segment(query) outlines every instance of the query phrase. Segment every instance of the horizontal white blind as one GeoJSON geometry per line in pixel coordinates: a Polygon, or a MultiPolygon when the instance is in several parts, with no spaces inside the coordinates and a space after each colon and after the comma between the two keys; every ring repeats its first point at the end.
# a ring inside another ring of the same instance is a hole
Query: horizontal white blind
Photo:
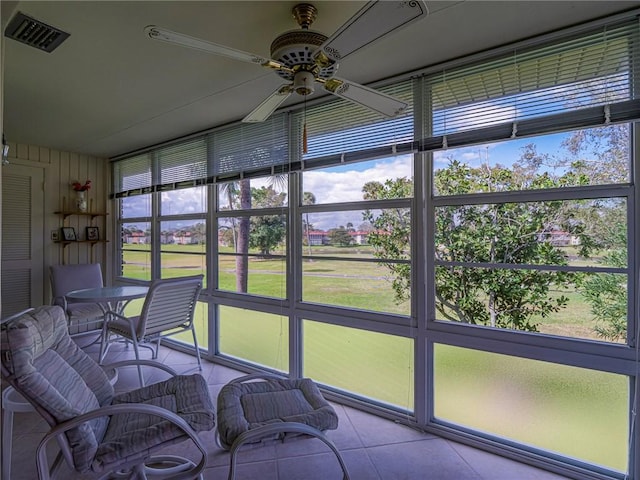
{"type": "Polygon", "coordinates": [[[443,72],[427,81],[427,89],[433,110],[431,135],[440,135],[476,129],[507,122],[515,122],[525,119],[629,100],[631,96],[630,66],[639,61],[638,24],[634,22],[626,25],[605,28],[591,34],[545,47],[521,51],[515,50],[511,55],[492,61],[443,72]]]}
{"type": "Polygon", "coordinates": [[[210,133],[209,138],[212,149],[212,174],[221,177],[238,175],[244,172],[249,172],[271,167],[285,165],[289,162],[288,123],[288,114],[279,114],[272,116],[264,122],[258,123],[244,123],[210,133]]]}
{"type": "Polygon", "coordinates": [[[118,193],[142,189],[150,187],[153,183],[152,179],[151,160],[151,152],[128,158],[115,162],[113,166],[114,173],[113,177],[114,187],[114,192],[118,193]]]}
{"type": "Polygon", "coordinates": [[[161,148],[157,151],[157,162],[159,166],[160,184],[170,188],[181,182],[190,181],[207,177],[207,152],[206,139],[202,137],[198,137],[186,141],[161,148]]]}
{"type": "Polygon", "coordinates": [[[404,143],[413,141],[413,100],[412,81],[408,80],[397,84],[376,89],[409,104],[408,108],[397,117],[388,118],[377,112],[343,99],[338,99],[308,108],[305,114],[304,110],[296,112],[293,117],[294,135],[301,137],[306,120],[308,152],[302,156],[306,166],[313,166],[313,159],[327,156],[404,143]]]}

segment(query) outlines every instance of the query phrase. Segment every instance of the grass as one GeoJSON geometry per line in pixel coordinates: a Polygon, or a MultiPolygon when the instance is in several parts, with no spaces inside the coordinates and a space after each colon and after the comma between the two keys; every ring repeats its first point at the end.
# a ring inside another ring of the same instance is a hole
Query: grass
{"type": "MultiPolygon", "coordinates": [[[[437,345],[435,365],[435,411],[437,417],[490,433],[625,472],[628,413],[628,378],[623,376],[446,346],[437,345]]],[[[413,340],[356,329],[303,320],[304,373],[323,383],[411,411],[413,407],[413,340]]],[[[386,268],[373,263],[349,261],[349,257],[366,258],[372,254],[367,248],[313,248],[314,259],[303,264],[303,299],[307,301],[409,315],[409,305],[395,305],[386,268]],[[346,257],[344,261],[322,258],[342,255],[346,257]]],[[[219,348],[222,353],[282,371],[288,371],[289,355],[288,312],[278,315],[237,308],[221,306],[219,348]]],[[[576,338],[595,338],[589,307],[574,289],[561,292],[552,292],[552,296],[566,295],[570,306],[540,321],[539,332],[576,338]]],[[[249,293],[278,298],[286,297],[286,273],[284,260],[253,258],[249,260],[249,293]]],[[[163,278],[205,272],[204,256],[188,255],[189,247],[172,245],[162,256],[163,278]]],[[[149,252],[125,252],[127,277],[149,279],[149,252]]],[[[221,289],[235,292],[235,257],[220,255],[219,276],[221,289]]],[[[202,303],[196,314],[198,341],[203,348],[207,346],[207,307],[202,303]]],[[[139,302],[128,307],[134,311],[142,306],[139,302]]],[[[192,339],[188,334],[180,339],[190,344],[192,339]]]]}

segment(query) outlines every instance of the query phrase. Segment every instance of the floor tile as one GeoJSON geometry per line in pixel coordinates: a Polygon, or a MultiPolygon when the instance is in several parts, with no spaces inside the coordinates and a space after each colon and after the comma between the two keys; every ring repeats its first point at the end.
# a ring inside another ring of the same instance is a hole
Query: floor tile
{"type": "MultiPolygon", "coordinates": [[[[457,444],[359,410],[333,403],[339,418],[339,428],[325,433],[338,448],[347,466],[352,480],[510,480],[563,480],[560,476],[466,446],[457,444]]],[[[339,463],[331,450],[321,440],[310,438],[293,438],[283,442],[272,442],[245,446],[238,452],[236,480],[316,480],[342,479],[339,463]]],[[[16,417],[13,437],[12,480],[31,480],[37,477],[35,467],[35,449],[49,426],[35,413],[18,413],[16,417]]],[[[207,480],[225,480],[228,474],[230,454],[216,445],[214,431],[199,433],[207,453],[208,464],[203,476],[207,480]]],[[[216,396],[225,383],[245,374],[230,368],[205,361],[202,372],[215,404],[216,396]]],[[[158,358],[179,372],[193,373],[197,362],[193,356],[162,347],[158,358]]],[[[139,387],[137,368],[120,369],[115,391],[124,391],[139,387]]],[[[190,441],[166,447],[165,453],[184,456],[199,462],[199,454],[190,441]]],[[[117,343],[112,348],[105,363],[134,358],[133,348],[117,343]]],[[[145,367],[144,372],[147,383],[164,378],[162,373],[145,367]]],[[[67,473],[62,477],[77,480],[92,480],[96,475],[80,475],[66,468],[67,473]]],[[[99,347],[91,344],[86,350],[92,358],[97,359],[99,347]]],[[[150,352],[143,349],[142,358],[150,358],[150,352]]],[[[48,449],[49,457],[54,455],[54,449],[48,449]]]]}
{"type": "Polygon", "coordinates": [[[413,441],[418,441],[430,438],[434,438],[434,436],[388,420],[378,417],[374,415],[351,408],[345,407],[345,412],[353,427],[357,432],[364,446],[367,447],[413,441]]]}
{"type": "Polygon", "coordinates": [[[561,480],[565,478],[556,474],[529,466],[513,460],[496,455],[491,454],[475,448],[453,442],[450,442],[451,446],[457,451],[472,469],[480,475],[483,480],[510,480],[514,479],[523,480],[561,480]]]}
{"type": "Polygon", "coordinates": [[[374,465],[382,479],[406,480],[427,478],[431,480],[483,480],[445,440],[434,438],[406,443],[398,443],[368,448],[367,451],[374,465]]]}

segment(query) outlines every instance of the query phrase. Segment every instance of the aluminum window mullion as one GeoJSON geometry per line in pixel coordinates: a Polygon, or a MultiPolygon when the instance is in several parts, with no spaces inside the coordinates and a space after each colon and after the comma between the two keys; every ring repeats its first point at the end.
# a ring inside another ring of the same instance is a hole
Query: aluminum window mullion
{"type": "Polygon", "coordinates": [[[509,270],[526,270],[549,271],[577,272],[598,273],[607,273],[624,274],[628,275],[632,272],[630,268],[602,267],[579,266],[563,265],[529,264],[476,262],[466,262],[441,260],[435,259],[433,265],[444,266],[462,267],[469,268],[479,268],[509,270]]]}
{"type": "Polygon", "coordinates": [[[340,203],[329,203],[300,206],[300,213],[321,213],[337,211],[368,210],[390,209],[397,208],[410,208],[412,200],[411,198],[405,198],[401,199],[373,200],[365,200],[340,203]]]}
{"type": "Polygon", "coordinates": [[[244,216],[265,216],[286,215],[289,207],[285,205],[281,207],[257,208],[246,209],[228,210],[223,210],[216,213],[219,218],[228,218],[244,216]]]}
{"type": "Polygon", "coordinates": [[[629,198],[633,191],[633,186],[629,184],[620,184],[616,185],[593,185],[574,187],[564,187],[540,190],[515,191],[480,193],[471,193],[467,194],[433,197],[432,202],[435,207],[494,204],[507,203],[521,203],[563,200],[575,200],[609,198],[629,198]]]}

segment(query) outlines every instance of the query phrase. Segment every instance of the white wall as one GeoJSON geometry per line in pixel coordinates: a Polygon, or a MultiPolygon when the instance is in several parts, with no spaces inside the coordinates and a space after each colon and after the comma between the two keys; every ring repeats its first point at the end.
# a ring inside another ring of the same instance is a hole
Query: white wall
{"type": "Polygon", "coordinates": [[[75,181],[83,183],[89,178],[92,182],[92,187],[87,193],[90,212],[108,213],[109,202],[108,198],[110,181],[109,163],[107,159],[69,152],[60,151],[45,147],[9,142],[10,148],[9,161],[13,164],[44,169],[44,205],[33,205],[33,214],[42,216],[43,234],[36,233],[41,239],[44,260],[41,268],[34,268],[33,274],[42,279],[45,295],[42,303],[50,303],[50,291],[48,271],[50,265],[65,263],[85,263],[94,262],[101,263],[107,282],[110,277],[108,243],[100,243],[93,245],[86,243],[73,244],[63,247],[51,240],[51,231],[58,231],[63,225],[73,227],[81,239],[85,239],[85,227],[89,225],[98,226],[101,240],[112,236],[109,220],[112,215],[105,217],[76,216],[72,215],[63,220],[63,216],[53,213],[57,211],[75,211],[75,193],[70,184],[75,181]]]}

